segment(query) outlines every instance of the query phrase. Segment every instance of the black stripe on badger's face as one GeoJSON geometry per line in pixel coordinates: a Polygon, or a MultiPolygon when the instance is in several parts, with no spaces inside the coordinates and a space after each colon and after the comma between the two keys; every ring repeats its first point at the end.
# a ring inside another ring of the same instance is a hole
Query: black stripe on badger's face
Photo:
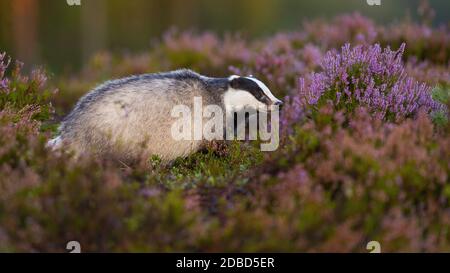
{"type": "Polygon", "coordinates": [[[267,105],[281,104],[281,101],[274,97],[268,88],[263,83],[258,80],[254,78],[248,77],[236,77],[230,80],[230,87],[237,90],[241,90],[249,92],[256,99],[261,102],[267,105]]]}

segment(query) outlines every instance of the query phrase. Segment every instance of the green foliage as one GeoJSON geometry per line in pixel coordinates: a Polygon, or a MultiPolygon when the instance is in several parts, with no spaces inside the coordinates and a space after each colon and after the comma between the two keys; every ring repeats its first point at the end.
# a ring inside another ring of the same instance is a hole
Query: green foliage
{"type": "Polygon", "coordinates": [[[436,86],[432,91],[432,96],[434,100],[439,102],[446,106],[445,107],[445,108],[434,113],[432,115],[433,122],[438,126],[442,127],[448,124],[449,118],[448,114],[450,107],[449,109],[450,103],[450,87],[448,86],[436,86]]]}
{"type": "Polygon", "coordinates": [[[443,87],[445,86],[436,86],[432,91],[432,96],[435,101],[438,101],[442,103],[443,104],[448,104],[450,101],[450,88],[449,86],[443,87]]]}

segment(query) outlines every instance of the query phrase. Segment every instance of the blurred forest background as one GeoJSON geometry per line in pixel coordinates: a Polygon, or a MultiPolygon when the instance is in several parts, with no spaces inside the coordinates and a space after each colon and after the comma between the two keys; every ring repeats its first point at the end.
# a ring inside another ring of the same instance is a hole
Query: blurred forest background
{"type": "MultiPolygon", "coordinates": [[[[281,30],[298,29],[304,20],[314,18],[330,18],[338,14],[357,11],[380,24],[398,21],[405,19],[417,20],[415,12],[420,0],[382,0],[382,6],[369,6],[365,0],[326,0],[310,1],[288,0],[137,0],[81,0],[81,6],[69,6],[66,0],[0,0],[0,50],[8,52],[14,58],[19,59],[28,65],[27,70],[34,64],[44,64],[53,74],[76,72],[94,52],[105,51],[120,53],[143,51],[148,49],[151,42],[160,37],[166,31],[172,27],[180,29],[210,30],[219,33],[238,32],[245,36],[254,37],[269,35],[281,30]]],[[[449,24],[450,0],[431,0],[430,3],[436,12],[433,25],[449,24]]]]}

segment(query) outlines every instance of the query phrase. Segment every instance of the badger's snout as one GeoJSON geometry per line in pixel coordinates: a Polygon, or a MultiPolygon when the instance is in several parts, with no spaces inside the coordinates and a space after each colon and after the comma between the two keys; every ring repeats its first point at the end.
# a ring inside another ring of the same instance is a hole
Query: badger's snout
{"type": "Polygon", "coordinates": [[[274,102],[267,106],[269,111],[277,111],[281,110],[283,103],[281,100],[278,100],[274,102]]]}
{"type": "Polygon", "coordinates": [[[280,107],[282,107],[283,103],[281,100],[279,100],[274,103],[272,104],[280,107]]]}

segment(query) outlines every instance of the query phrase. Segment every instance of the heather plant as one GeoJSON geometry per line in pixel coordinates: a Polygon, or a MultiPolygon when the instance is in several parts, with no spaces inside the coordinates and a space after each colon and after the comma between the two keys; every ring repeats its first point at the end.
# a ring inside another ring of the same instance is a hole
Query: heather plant
{"type": "MultiPolygon", "coordinates": [[[[304,23],[304,32],[296,35],[298,36],[307,37],[302,40],[318,44],[328,49],[340,47],[347,43],[356,44],[369,45],[375,43],[379,43],[384,46],[399,47],[405,42],[409,45],[408,50],[404,57],[408,59],[412,57],[422,61],[426,60],[438,64],[447,65],[450,59],[449,44],[450,46],[450,37],[448,27],[444,25],[437,28],[433,28],[427,23],[432,19],[427,19],[420,23],[411,22],[409,19],[404,19],[402,22],[385,26],[378,26],[371,20],[358,13],[354,13],[336,17],[330,21],[318,20],[308,21],[304,23]]],[[[433,11],[427,11],[428,14],[433,11]]]]}
{"type": "Polygon", "coordinates": [[[11,59],[6,56],[6,53],[0,54],[0,109],[10,108],[19,111],[27,107],[33,107],[35,110],[32,118],[41,121],[49,119],[52,110],[52,106],[49,102],[49,98],[52,94],[46,86],[47,80],[47,76],[43,70],[33,70],[30,75],[23,75],[21,71],[23,64],[16,60],[14,67],[11,68],[11,59]],[[10,78],[6,77],[6,72],[11,74],[10,78]]]}
{"type": "Polygon", "coordinates": [[[402,56],[405,49],[405,43],[396,51],[392,51],[389,47],[383,50],[380,45],[367,46],[359,45],[352,48],[348,43],[341,48],[341,52],[331,51],[327,53],[322,62],[322,71],[318,73],[313,73],[306,78],[300,78],[300,96],[305,104],[317,109],[331,101],[336,111],[343,110],[347,113],[351,113],[360,105],[367,106],[372,113],[379,118],[388,121],[398,121],[416,115],[421,109],[427,112],[437,111],[440,105],[431,98],[430,89],[426,84],[417,82],[412,78],[407,76],[402,61],[402,56]]]}
{"type": "MultiPolygon", "coordinates": [[[[319,124],[313,120],[305,122],[290,138],[283,148],[254,170],[256,179],[270,186],[272,190],[268,191],[252,183],[257,194],[253,204],[256,208],[263,206],[272,213],[285,221],[293,221],[280,225],[290,227],[291,232],[297,240],[290,242],[304,251],[358,251],[364,243],[365,238],[380,238],[386,251],[419,251],[449,244],[448,238],[425,233],[425,229],[446,230],[448,225],[444,211],[449,206],[447,191],[449,179],[448,152],[448,137],[444,134],[433,134],[433,123],[425,113],[420,113],[415,121],[411,119],[399,124],[387,124],[377,119],[372,119],[369,109],[359,108],[348,127],[343,126],[342,113],[334,113],[331,119],[319,124]],[[286,198],[288,191],[290,198],[286,198]]],[[[320,109],[320,115],[329,116],[332,104],[320,109]]]]}
{"type": "Polygon", "coordinates": [[[174,69],[182,67],[188,67],[197,71],[211,75],[221,75],[218,73],[223,73],[227,72],[229,66],[240,64],[248,60],[251,56],[251,52],[245,41],[238,35],[227,35],[223,38],[220,38],[216,35],[210,32],[196,33],[192,31],[188,32],[181,32],[173,29],[165,33],[161,43],[157,47],[157,58],[161,60],[160,65],[168,69],[174,69]]]}
{"type": "Polygon", "coordinates": [[[389,26],[388,27],[380,28],[379,33],[379,41],[383,44],[397,47],[403,43],[408,43],[408,49],[405,56],[406,58],[413,57],[421,61],[425,60],[439,64],[446,65],[449,63],[450,57],[450,35],[447,26],[441,26],[440,28],[434,29],[427,25],[414,23],[406,21],[402,23],[389,26]]]}
{"type": "Polygon", "coordinates": [[[450,71],[449,66],[440,65],[436,65],[429,62],[419,62],[413,58],[409,58],[411,59],[405,64],[405,69],[407,74],[419,81],[424,82],[431,86],[442,85],[450,85],[450,71]]]}
{"type": "Polygon", "coordinates": [[[313,41],[315,43],[323,45],[330,48],[340,47],[346,43],[371,44],[375,42],[378,34],[376,25],[373,21],[356,12],[352,14],[348,14],[336,17],[330,23],[322,20],[318,20],[307,22],[305,22],[304,27],[309,40],[313,41]]]}

